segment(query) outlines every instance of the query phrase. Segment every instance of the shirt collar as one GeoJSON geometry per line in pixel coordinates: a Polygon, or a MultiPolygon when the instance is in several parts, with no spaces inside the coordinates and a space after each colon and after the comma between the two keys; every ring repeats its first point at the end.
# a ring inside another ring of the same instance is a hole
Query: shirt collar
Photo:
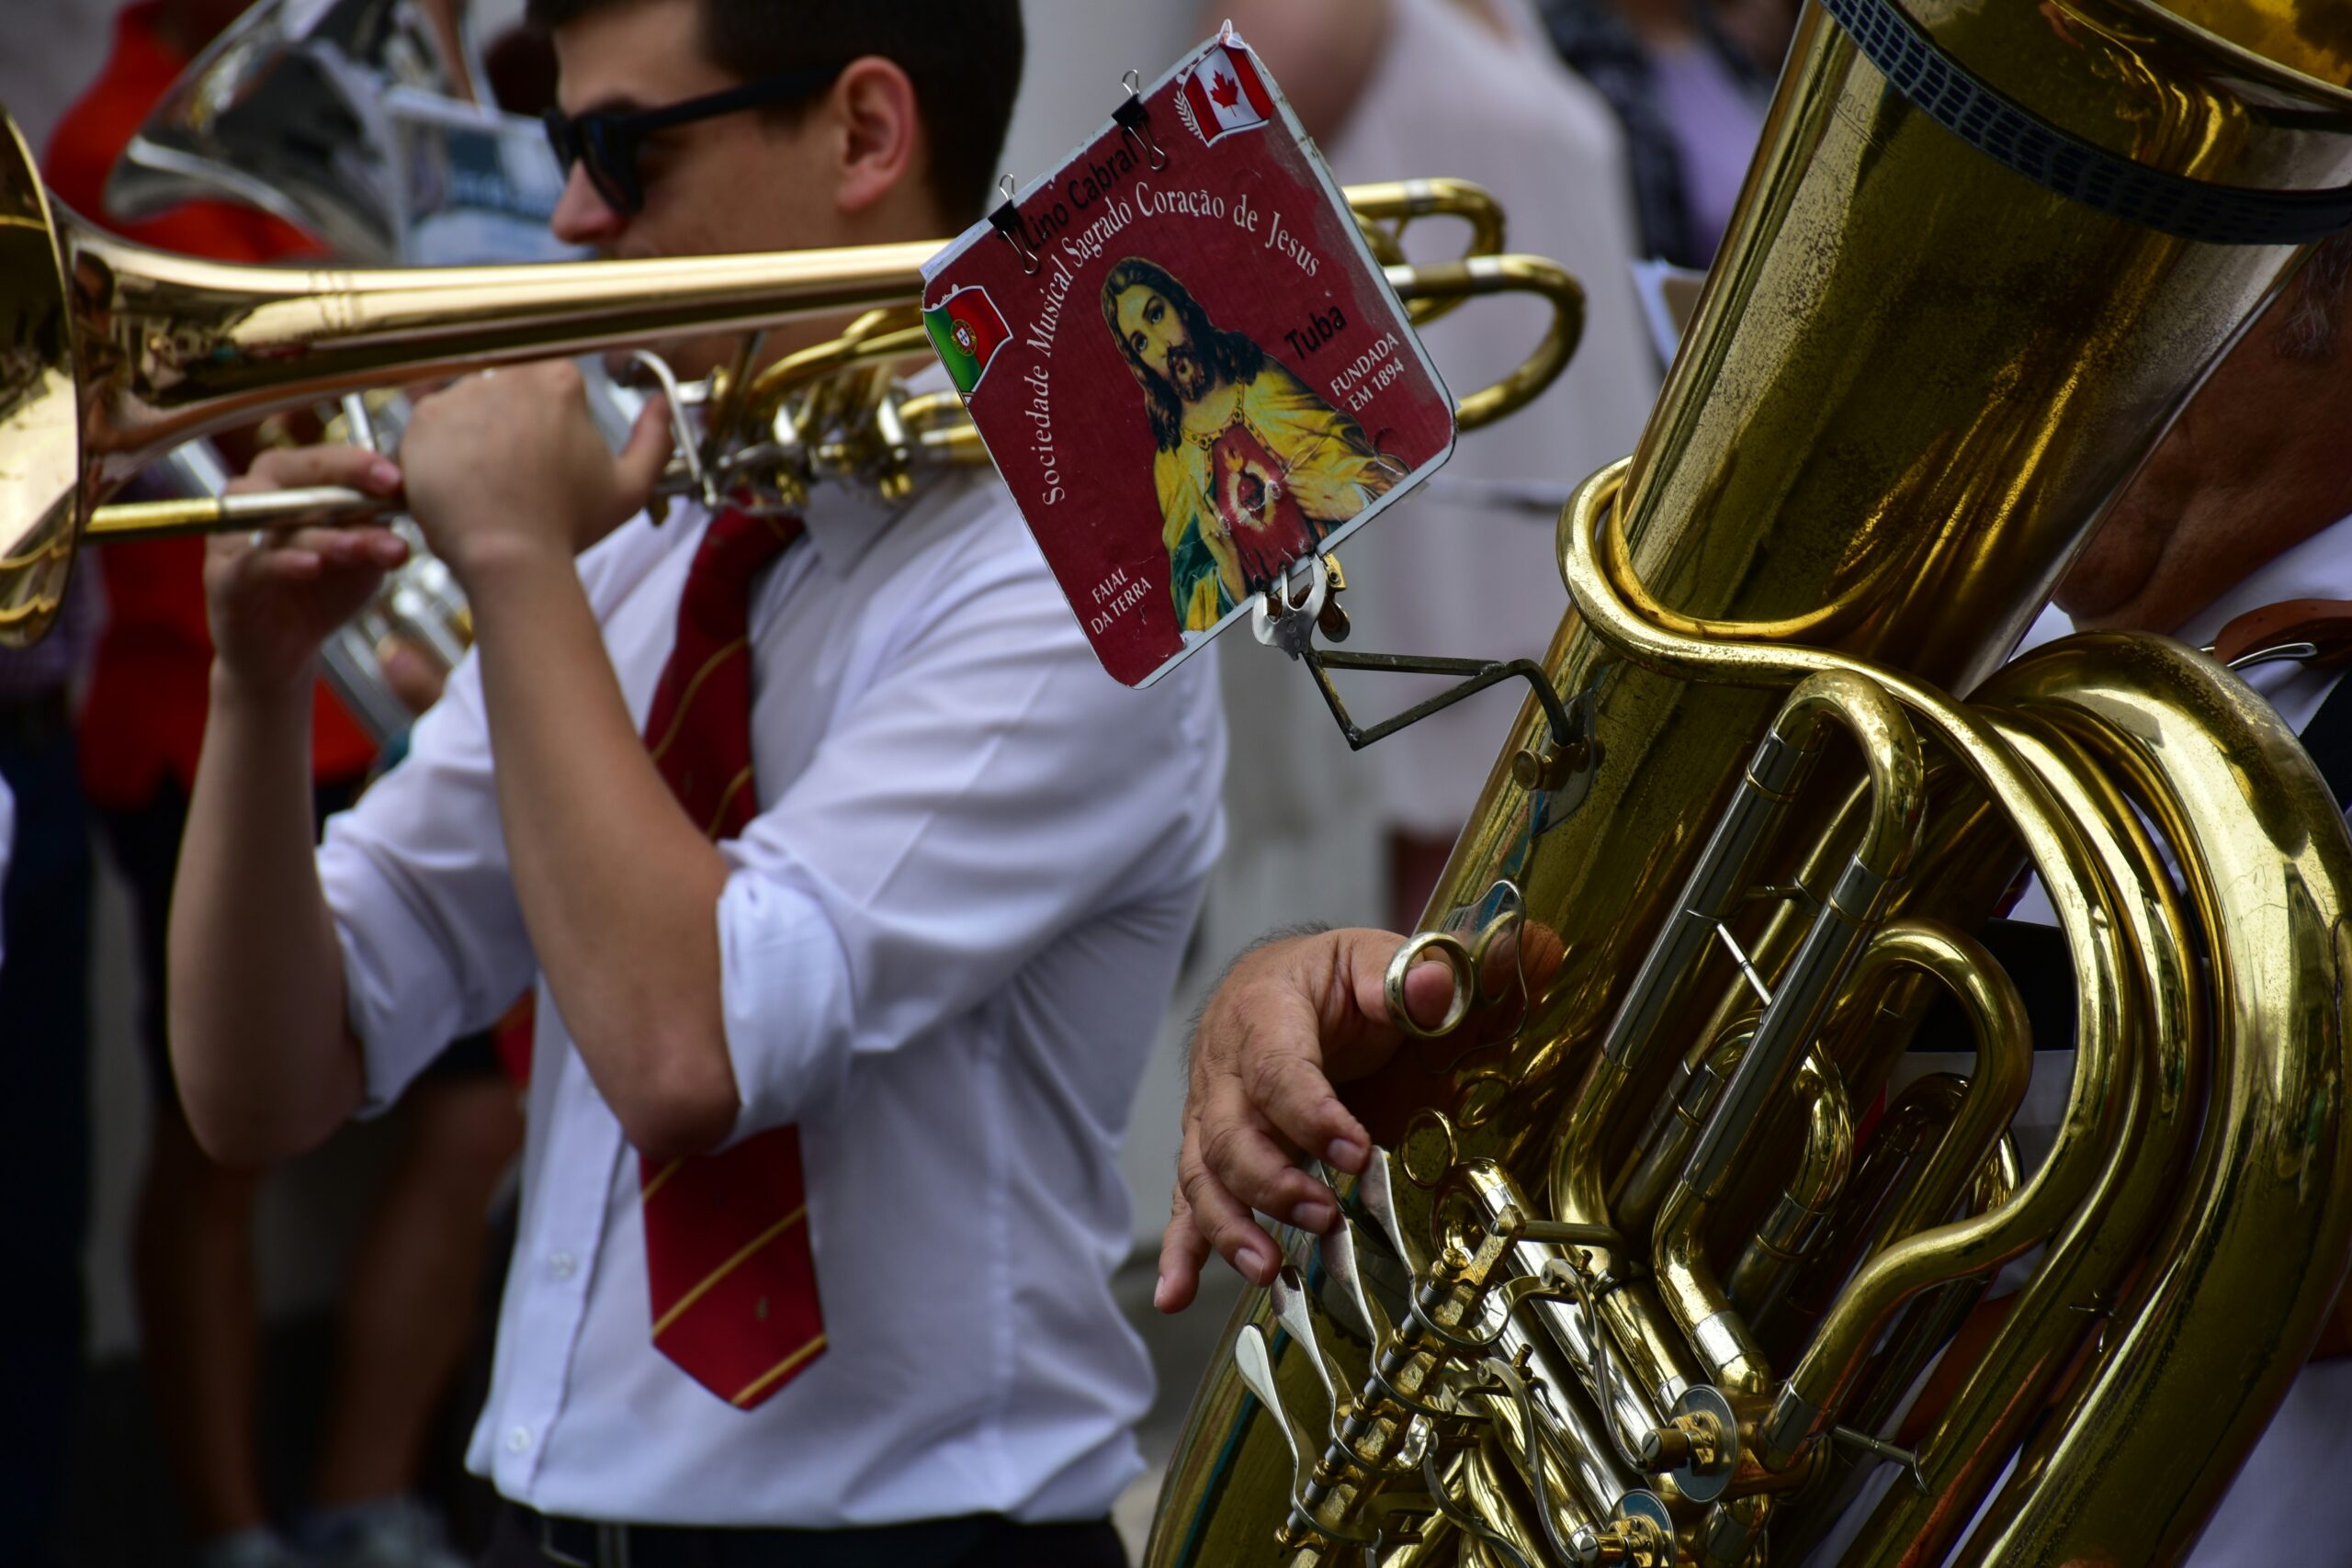
{"type": "MultiPolygon", "coordinates": [[[[824,483],[813,486],[801,517],[820,562],[835,578],[847,575],[888,529],[908,513],[929,502],[937,492],[961,489],[953,471],[918,469],[915,494],[909,501],[888,502],[864,484],[824,483]]],[[[951,384],[944,368],[933,363],[906,378],[905,388],[912,396],[947,389],[951,384]]]]}

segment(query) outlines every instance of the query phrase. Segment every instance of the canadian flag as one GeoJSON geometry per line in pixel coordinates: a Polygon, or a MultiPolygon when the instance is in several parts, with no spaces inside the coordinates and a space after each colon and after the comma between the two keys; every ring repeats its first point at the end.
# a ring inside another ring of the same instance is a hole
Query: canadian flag
{"type": "Polygon", "coordinates": [[[1266,122],[1274,113],[1272,96],[1259,73],[1252,55],[1238,38],[1228,35],[1214,43],[1188,73],[1181,85],[1178,99],[1183,120],[1207,143],[1227,133],[1251,129],[1266,122]]]}

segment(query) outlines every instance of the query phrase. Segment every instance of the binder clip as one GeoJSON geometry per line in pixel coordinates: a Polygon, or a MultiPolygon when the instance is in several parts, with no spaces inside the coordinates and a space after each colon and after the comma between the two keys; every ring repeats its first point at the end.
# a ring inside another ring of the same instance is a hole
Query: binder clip
{"type": "Polygon", "coordinates": [[[1012,179],[1008,175],[1001,179],[999,188],[1004,200],[989,214],[989,222],[1012,248],[1020,258],[1024,275],[1034,276],[1040,270],[1042,263],[1039,254],[1032,243],[1013,200],[1015,189],[1012,179]]]}
{"type": "Polygon", "coordinates": [[[1114,120],[1129,144],[1142,156],[1149,168],[1155,172],[1164,169],[1170,162],[1151,129],[1149,112],[1139,94],[1140,75],[1132,67],[1123,74],[1120,84],[1127,96],[1114,112],[1114,120]]]}

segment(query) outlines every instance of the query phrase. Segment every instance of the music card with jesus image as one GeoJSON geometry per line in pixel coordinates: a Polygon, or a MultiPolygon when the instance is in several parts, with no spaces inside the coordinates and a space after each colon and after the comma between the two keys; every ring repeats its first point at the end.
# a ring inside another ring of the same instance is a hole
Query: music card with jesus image
{"type": "Polygon", "coordinates": [[[1229,29],[1142,92],[1064,165],[1032,185],[925,266],[924,321],[987,446],[1106,671],[1128,685],[1147,685],[1238,617],[1301,558],[1331,547],[1445,461],[1453,441],[1453,404],[1327,171],[1259,58],[1229,29]]]}

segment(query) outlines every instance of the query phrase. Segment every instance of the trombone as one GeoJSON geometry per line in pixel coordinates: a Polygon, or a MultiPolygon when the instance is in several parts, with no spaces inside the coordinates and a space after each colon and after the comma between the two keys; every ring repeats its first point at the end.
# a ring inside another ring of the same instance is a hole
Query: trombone
{"type": "MultiPolygon", "coordinates": [[[[78,543],[292,524],[350,512],[356,492],[262,495],[106,509],[105,495],[176,445],[286,407],[511,364],[663,341],[688,333],[755,333],[799,316],[861,314],[863,333],[786,359],[763,375],[705,389],[711,440],[691,443],[682,490],[729,484],[803,438],[782,419],[846,370],[915,353],[910,333],[880,330],[871,312],[914,304],[932,242],[767,254],[435,269],[349,271],[220,265],[107,239],[49,203],[19,134],[0,119],[0,646],[28,646],[54,620],[78,543]]],[[[1551,326],[1528,360],[1500,381],[1461,400],[1458,422],[1470,428],[1525,405],[1564,367],[1582,327],[1582,290],[1555,263],[1486,254],[1427,267],[1390,266],[1389,280],[1422,316],[1472,295],[1532,291],[1553,306],[1551,326]]],[[[1361,221],[1402,223],[1444,211],[1501,231],[1491,198],[1459,182],[1423,181],[1351,190],[1361,221]]],[[[900,403],[867,426],[900,434],[890,460],[979,460],[980,446],[952,399],[900,403]]]]}

